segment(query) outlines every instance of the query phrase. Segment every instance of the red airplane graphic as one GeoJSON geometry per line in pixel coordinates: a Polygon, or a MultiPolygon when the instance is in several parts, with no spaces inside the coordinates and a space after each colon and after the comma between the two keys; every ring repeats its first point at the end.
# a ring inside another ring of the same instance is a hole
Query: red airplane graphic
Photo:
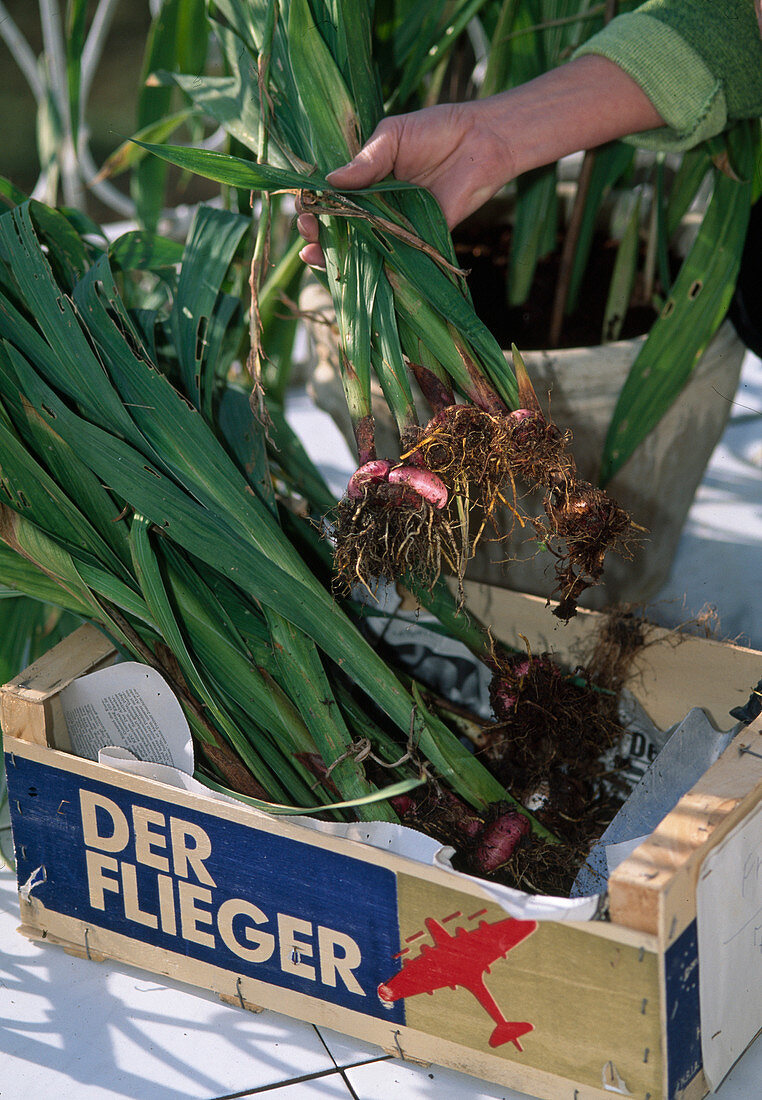
{"type": "Polygon", "coordinates": [[[379,986],[377,992],[383,1003],[389,1005],[397,1000],[425,992],[431,994],[437,989],[460,986],[470,991],[496,1024],[488,1043],[494,1048],[511,1041],[519,1052],[523,1050],[518,1038],[533,1029],[534,1025],[527,1022],[514,1022],[506,1019],[484,982],[484,974],[489,973],[492,964],[507,953],[537,928],[537,921],[508,918],[492,924],[482,920],[477,928],[469,931],[459,926],[453,937],[436,919],[428,917],[425,924],[434,941],[434,946],[424,944],[416,958],[403,959],[401,971],[379,986]]]}

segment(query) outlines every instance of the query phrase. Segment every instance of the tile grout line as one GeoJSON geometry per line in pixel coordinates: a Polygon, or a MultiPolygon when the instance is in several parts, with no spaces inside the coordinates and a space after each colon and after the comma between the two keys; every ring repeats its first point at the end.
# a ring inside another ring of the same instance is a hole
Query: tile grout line
{"type": "Polygon", "coordinates": [[[352,1100],[360,1100],[342,1068],[338,1066],[337,1062],[325,1039],[317,1026],[313,1024],[313,1028],[324,1048],[338,1070],[341,1074],[343,1080],[351,1096],[352,1100]]]}
{"type": "Polygon", "coordinates": [[[340,1075],[354,1100],[359,1100],[347,1078],[344,1071],[362,1067],[369,1064],[391,1060],[391,1055],[384,1055],[375,1058],[363,1060],[343,1067],[339,1067],[328,1050],[328,1052],[334,1062],[334,1068],[318,1071],[270,1084],[226,1094],[213,1098],[213,1100],[242,1100],[242,1098],[258,1095],[296,1084],[303,1083],[336,1075],[340,1075]]]}

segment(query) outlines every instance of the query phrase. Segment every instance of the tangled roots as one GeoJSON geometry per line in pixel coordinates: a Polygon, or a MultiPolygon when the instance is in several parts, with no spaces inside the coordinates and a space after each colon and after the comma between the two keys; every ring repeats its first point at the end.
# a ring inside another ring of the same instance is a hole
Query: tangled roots
{"type": "Polygon", "coordinates": [[[436,581],[444,564],[457,573],[460,567],[459,550],[444,512],[405,484],[381,482],[366,485],[361,495],[354,499],[346,495],[338,504],[335,535],[334,567],[339,587],[350,588],[359,582],[372,592],[380,580],[393,581],[407,578],[429,587],[436,581]]]}
{"type": "Polygon", "coordinates": [[[577,602],[584,591],[599,581],[602,575],[605,555],[610,550],[627,557],[632,555],[628,544],[636,528],[629,515],[601,490],[578,478],[575,460],[568,450],[572,434],[562,431],[535,410],[520,410],[509,415],[511,427],[508,449],[512,472],[532,488],[545,490],[544,509],[546,518],[538,517],[532,521],[539,537],[557,557],[555,593],[560,594],[560,603],[553,613],[565,621],[576,614],[577,602]]]}
{"type": "Polygon", "coordinates": [[[416,455],[425,466],[444,480],[447,485],[459,485],[465,480],[488,491],[491,486],[504,484],[507,474],[507,452],[508,430],[504,417],[491,415],[472,405],[452,405],[439,412],[420,432],[419,437],[408,453],[416,455]]]}
{"type": "Polygon", "coordinates": [[[618,755],[624,730],[618,721],[616,693],[592,688],[585,668],[572,678],[563,674],[549,653],[510,656],[496,652],[489,663],[494,674],[489,694],[497,723],[485,729],[481,754],[490,770],[535,817],[555,834],[561,844],[543,846],[536,836],[530,846],[518,845],[500,881],[535,891],[567,893],[594,837],[598,837],[625,797],[627,788],[618,770],[624,762],[618,755]]]}
{"type": "Polygon", "coordinates": [[[579,479],[570,447],[571,433],[563,432],[534,408],[505,413],[487,412],[473,404],[451,405],[438,412],[424,428],[413,429],[404,442],[403,466],[376,459],[359,468],[350,481],[347,498],[339,504],[335,568],[341,583],[351,586],[359,581],[370,588],[380,579],[414,578],[420,584],[431,585],[445,564],[462,582],[464,567],[486,529],[496,528],[499,539],[506,536],[495,521],[502,504],[524,525],[515,482],[519,482],[527,489],[544,491],[544,515],[530,519],[540,539],[556,557],[556,590],[561,602],[553,613],[565,620],[573,616],[582,593],[600,580],[607,551],[630,555],[629,543],[636,528],[627,513],[602,491],[579,479]],[[469,523],[469,512],[477,507],[479,522],[469,523]]]}
{"type": "Polygon", "coordinates": [[[547,487],[551,480],[560,480],[572,479],[575,475],[574,461],[568,450],[572,434],[568,431],[562,433],[553,422],[547,420],[539,413],[528,410],[517,410],[507,416],[508,432],[507,456],[513,474],[532,488],[547,487]]]}
{"type": "Polygon", "coordinates": [[[505,415],[488,413],[474,405],[450,405],[439,412],[409,443],[405,457],[410,461],[420,463],[437,476],[449,487],[453,503],[460,511],[450,510],[450,522],[460,528],[464,561],[471,557],[485,529],[489,524],[497,530],[496,518],[499,504],[505,504],[515,512],[516,497],[510,443],[513,424],[505,415]],[[478,510],[479,522],[471,528],[466,514],[474,507],[478,510]]]}
{"type": "Polygon", "coordinates": [[[631,555],[629,543],[636,528],[628,514],[601,490],[595,488],[586,481],[563,481],[548,492],[544,504],[547,521],[537,520],[534,525],[543,538],[555,538],[563,541],[564,550],[556,552],[559,560],[556,567],[556,574],[561,601],[554,613],[562,619],[568,619],[576,613],[577,602],[583,591],[599,581],[603,571],[605,553],[615,551],[626,557],[631,555]]]}

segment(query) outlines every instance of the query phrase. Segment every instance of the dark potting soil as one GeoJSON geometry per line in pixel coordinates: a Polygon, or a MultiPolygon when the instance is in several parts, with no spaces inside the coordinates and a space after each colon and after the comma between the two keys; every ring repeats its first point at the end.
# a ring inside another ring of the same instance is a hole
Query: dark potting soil
{"type": "MultiPolygon", "coordinates": [[[[515,343],[520,350],[546,349],[550,346],[548,334],[560,263],[560,248],[540,260],[527,301],[519,306],[508,306],[506,286],[510,248],[510,226],[498,227],[488,234],[483,226],[472,226],[467,222],[455,229],[453,236],[459,265],[469,272],[468,283],[477,313],[504,349],[515,343]]],[[[565,317],[559,347],[595,346],[600,343],[606,303],[616,256],[616,243],[599,234],[595,237],[578,304],[573,313],[565,317]]],[[[656,312],[651,305],[635,305],[630,308],[625,318],[619,338],[627,339],[648,331],[656,318],[656,312]]]]}
{"type": "MultiPolygon", "coordinates": [[[[454,868],[534,894],[567,896],[593,842],[602,834],[630,792],[625,776],[629,764],[619,751],[626,731],[618,719],[619,695],[637,656],[649,642],[649,628],[641,616],[622,610],[607,615],[581,666],[571,672],[560,669],[549,654],[495,654],[491,700],[496,721],[472,720],[456,728],[470,728],[468,735],[475,754],[518,803],[531,811],[538,822],[553,834],[557,842],[546,841],[527,830],[513,852],[496,866],[487,867],[492,855],[485,843],[494,823],[516,808],[508,802],[495,804],[482,816],[436,781],[394,803],[403,823],[455,848],[454,868]]],[[[426,705],[450,720],[458,709],[425,692],[426,705]]],[[[373,779],[386,782],[382,770],[373,779]]]]}
{"type": "Polygon", "coordinates": [[[459,870],[534,894],[567,896],[592,844],[606,828],[626,798],[629,789],[620,776],[627,763],[616,751],[625,731],[618,720],[616,695],[592,687],[582,679],[564,676],[556,669],[549,675],[543,654],[521,678],[517,698],[500,721],[484,728],[484,742],[475,753],[517,801],[532,811],[536,820],[554,835],[556,843],[527,832],[513,852],[494,869],[484,863],[493,855],[484,845],[492,824],[514,808],[507,802],[493,805],[475,826],[476,814],[434,786],[402,815],[403,824],[419,829],[454,847],[453,866],[459,870]]]}

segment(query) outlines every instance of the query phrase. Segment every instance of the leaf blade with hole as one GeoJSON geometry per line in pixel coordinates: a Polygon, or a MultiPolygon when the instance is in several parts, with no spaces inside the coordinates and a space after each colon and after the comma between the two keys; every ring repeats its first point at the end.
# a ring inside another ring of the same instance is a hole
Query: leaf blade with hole
{"type": "Polygon", "coordinates": [[[748,130],[736,130],[733,143],[747,173],[745,180],[734,180],[720,172],[716,173],[714,192],[695,241],[673,285],[670,296],[633,365],[617,402],[604,446],[599,483],[604,487],[655,426],[676,398],[725,314],[730,303],[743,248],[749,215],[753,156],[753,143],[748,130]]]}

